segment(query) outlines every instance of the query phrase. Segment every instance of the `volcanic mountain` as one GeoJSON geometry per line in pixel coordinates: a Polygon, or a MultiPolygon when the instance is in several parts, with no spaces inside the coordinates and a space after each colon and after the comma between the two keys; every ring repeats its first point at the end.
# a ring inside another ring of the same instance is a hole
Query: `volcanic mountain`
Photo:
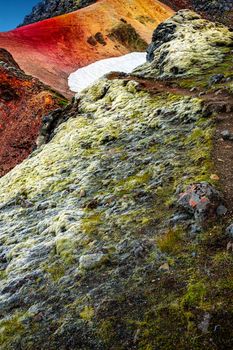
{"type": "Polygon", "coordinates": [[[10,51],[19,64],[26,73],[34,76],[67,96],[71,94],[68,88],[67,81],[67,76],[78,68],[104,58],[119,56],[134,51],[145,51],[147,44],[150,40],[153,29],[161,22],[172,15],[173,11],[167,5],[155,0],[128,0],[123,2],[119,0],[100,0],[92,5],[77,11],[67,14],[18,28],[12,31],[0,34],[0,46],[10,51]]]}

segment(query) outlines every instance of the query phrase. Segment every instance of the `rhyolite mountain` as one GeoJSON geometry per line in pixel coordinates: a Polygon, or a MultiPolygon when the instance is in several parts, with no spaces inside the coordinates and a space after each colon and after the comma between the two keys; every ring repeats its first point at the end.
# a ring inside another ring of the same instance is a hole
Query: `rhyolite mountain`
{"type": "Polygon", "coordinates": [[[28,158],[0,179],[0,350],[132,350],[172,349],[189,350],[223,350],[233,348],[233,308],[232,304],[233,238],[232,211],[233,187],[232,175],[233,105],[233,83],[232,62],[233,33],[224,25],[207,21],[192,11],[179,11],[155,30],[148,54],[148,62],[134,70],[132,74],[111,73],[77,95],[71,106],[53,112],[44,119],[36,149],[28,158]]]}
{"type": "Polygon", "coordinates": [[[169,17],[173,14],[173,10],[164,4],[156,0],[127,0],[123,2],[120,0],[101,0],[89,6],[65,15],[56,17],[18,28],[12,31],[5,33],[0,33],[0,46],[8,50],[23,70],[27,73],[36,77],[69,98],[73,95],[69,90],[67,82],[69,74],[81,67],[85,66],[98,60],[110,57],[119,56],[134,51],[144,51],[150,41],[153,30],[158,24],[169,17]]]}
{"type": "Polygon", "coordinates": [[[62,106],[66,101],[63,97],[49,87],[45,85],[35,78],[27,75],[23,72],[15,61],[10,53],[3,49],[0,49],[0,145],[0,177],[9,171],[28,156],[36,145],[36,139],[38,136],[42,121],[42,117],[49,113],[49,112],[62,106]]]}

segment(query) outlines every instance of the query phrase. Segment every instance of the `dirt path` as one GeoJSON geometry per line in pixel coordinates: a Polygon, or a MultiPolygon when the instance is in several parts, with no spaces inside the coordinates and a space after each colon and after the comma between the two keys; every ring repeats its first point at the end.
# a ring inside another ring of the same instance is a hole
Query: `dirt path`
{"type": "Polygon", "coordinates": [[[150,92],[154,94],[164,91],[170,93],[201,98],[204,102],[208,111],[216,113],[216,131],[214,136],[213,159],[216,171],[220,179],[220,183],[228,209],[228,214],[229,218],[233,218],[233,140],[226,139],[221,136],[221,133],[227,129],[233,136],[233,96],[229,93],[225,91],[222,91],[207,93],[201,90],[190,91],[189,89],[182,88],[176,85],[175,81],[159,81],[148,79],[139,78],[134,76],[114,72],[106,76],[110,80],[115,79],[134,80],[140,84],[139,88],[150,92]]]}

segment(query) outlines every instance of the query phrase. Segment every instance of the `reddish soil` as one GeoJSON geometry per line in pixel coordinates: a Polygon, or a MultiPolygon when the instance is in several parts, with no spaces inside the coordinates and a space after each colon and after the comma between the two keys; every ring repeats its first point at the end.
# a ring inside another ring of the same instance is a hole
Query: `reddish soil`
{"type": "Polygon", "coordinates": [[[51,111],[59,107],[59,103],[63,97],[59,96],[48,87],[41,83],[39,80],[26,75],[19,67],[10,54],[5,50],[0,49],[0,61],[6,63],[0,65],[0,152],[0,175],[1,177],[22,161],[30,154],[35,146],[35,142],[38,135],[41,124],[42,117],[51,111]]]}

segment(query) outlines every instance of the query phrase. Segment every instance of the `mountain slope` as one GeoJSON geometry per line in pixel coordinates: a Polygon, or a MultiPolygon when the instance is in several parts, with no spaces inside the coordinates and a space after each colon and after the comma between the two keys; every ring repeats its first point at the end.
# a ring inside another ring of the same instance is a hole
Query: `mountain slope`
{"type": "Polygon", "coordinates": [[[65,101],[63,97],[59,95],[43,84],[37,79],[27,75],[23,72],[10,54],[5,49],[0,49],[0,145],[0,177],[10,170],[19,163],[23,161],[32,151],[36,144],[36,139],[38,135],[41,124],[42,117],[53,110],[62,106],[65,101]]]}
{"type": "Polygon", "coordinates": [[[132,51],[144,51],[151,37],[152,30],[162,21],[172,15],[173,11],[165,5],[155,0],[128,0],[124,2],[117,0],[102,0],[88,7],[75,12],[16,29],[10,32],[0,34],[0,46],[9,50],[25,72],[32,75],[66,95],[70,95],[67,83],[68,76],[72,71],[103,58],[122,55],[132,51]]]}
{"type": "MultiPolygon", "coordinates": [[[[219,162],[216,147],[228,150],[230,140],[223,141],[217,131],[221,123],[232,123],[233,102],[232,50],[233,34],[223,26],[205,21],[193,12],[181,11],[163,25],[166,30],[172,23],[175,28],[169,40],[160,41],[160,47],[153,46],[153,61],[135,70],[134,75],[112,74],[98,81],[95,85],[79,94],[70,115],[66,110],[50,114],[51,126],[43,125],[39,148],[25,161],[0,180],[0,281],[0,349],[55,350],[116,350],[175,349],[210,350],[233,349],[232,326],[233,319],[232,296],[232,232],[230,228],[225,235],[226,219],[231,220],[232,202],[218,191],[219,181],[224,174],[225,163],[219,162]],[[193,69],[193,56],[184,50],[176,50],[177,45],[184,47],[195,44],[197,69],[193,69]],[[215,79],[220,70],[224,76],[219,80],[215,79]],[[174,66],[175,52],[177,69],[168,69],[174,66]],[[166,81],[161,80],[164,73],[168,75],[166,81]]],[[[223,184],[224,193],[233,193],[223,184]]]]}

